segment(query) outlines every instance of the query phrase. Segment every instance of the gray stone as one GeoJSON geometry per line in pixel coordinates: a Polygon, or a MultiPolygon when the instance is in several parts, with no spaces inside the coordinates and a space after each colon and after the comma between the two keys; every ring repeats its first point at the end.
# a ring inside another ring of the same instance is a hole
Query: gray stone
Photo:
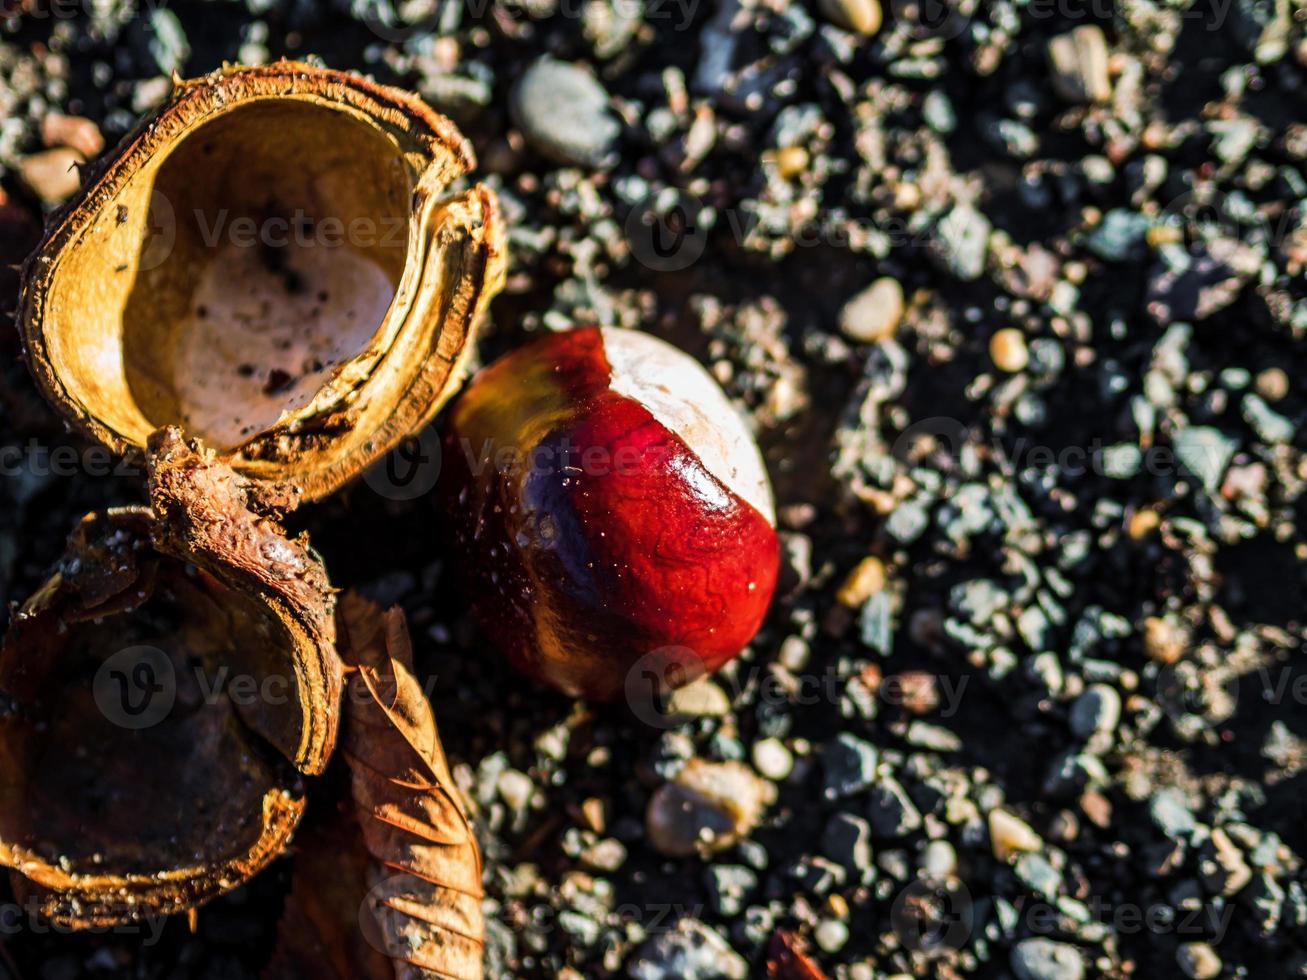
{"type": "Polygon", "coordinates": [[[961,204],[956,206],[936,224],[932,254],[951,274],[964,281],[976,280],[983,274],[991,226],[989,219],[980,211],[968,204],[961,204]]]}
{"type": "Polygon", "coordinates": [[[1061,875],[1042,854],[1024,854],[1019,857],[1014,868],[1015,875],[1028,889],[1050,901],[1056,897],[1061,888],[1062,880],[1061,875]]]}
{"type": "Polygon", "coordinates": [[[748,974],[748,964],[738,953],[734,952],[721,936],[703,923],[691,918],[681,918],[672,930],[657,932],[637,950],[628,966],[630,980],[743,980],[748,974]]]}
{"type": "Polygon", "coordinates": [[[872,789],[868,811],[871,826],[877,837],[900,837],[915,831],[922,826],[922,816],[901,785],[891,777],[882,777],[872,789]]]}
{"type": "Polygon", "coordinates": [[[1184,791],[1176,786],[1158,788],[1149,803],[1149,813],[1156,826],[1169,837],[1174,838],[1188,837],[1197,828],[1197,822],[1187,802],[1184,791]]]}
{"type": "Polygon", "coordinates": [[[1145,247],[1145,237],[1151,224],[1150,218],[1129,209],[1117,208],[1108,211],[1085,239],[1085,245],[1092,252],[1105,260],[1117,262],[1136,259],[1142,255],[1145,247]]]}
{"type": "Polygon", "coordinates": [[[744,908],[751,893],[756,889],[758,882],[757,874],[749,868],[739,865],[711,865],[704,872],[704,882],[712,907],[717,914],[728,918],[738,915],[744,908]]]}
{"type": "Polygon", "coordinates": [[[1222,960],[1210,944],[1203,942],[1189,942],[1181,945],[1177,950],[1176,958],[1178,966],[1185,975],[1193,980],[1211,980],[1220,975],[1223,967],[1222,960]]]}
{"type": "Polygon", "coordinates": [[[904,297],[902,287],[894,278],[882,277],[848,300],[840,312],[839,321],[841,331],[851,339],[862,342],[876,342],[892,336],[902,316],[904,309],[904,297]]]}
{"type": "Polygon", "coordinates": [[[1193,426],[1181,430],[1175,434],[1173,442],[1177,460],[1194,476],[1209,493],[1214,493],[1219,488],[1222,477],[1236,448],[1237,444],[1218,429],[1204,426],[1193,426]]]}
{"type": "Polygon", "coordinates": [[[1073,704],[1070,712],[1069,721],[1072,732],[1080,738],[1088,738],[1094,734],[1113,731],[1119,723],[1121,712],[1121,699],[1119,694],[1114,688],[1103,684],[1095,684],[1090,686],[1073,704]]]}
{"type": "Polygon", "coordinates": [[[1020,980],[1082,980],[1085,968],[1083,959],[1078,949],[1071,945],[1042,938],[1033,938],[1021,941],[1013,948],[1010,960],[1012,968],[1020,980]]]}
{"type": "Polygon", "coordinates": [[[1106,102],[1112,97],[1112,90],[1108,69],[1108,47],[1102,29],[1095,25],[1082,25],[1066,33],[1052,38],[1048,43],[1048,55],[1052,73],[1053,88],[1064,100],[1074,103],[1106,102]]]}
{"type": "Polygon", "coordinates": [[[873,745],[851,734],[841,733],[827,746],[823,758],[825,780],[824,789],[825,798],[833,800],[845,797],[861,792],[871,785],[874,780],[878,761],[878,753],[873,745]]]}
{"type": "Polygon", "coordinates": [[[870,842],[870,826],[866,820],[853,814],[841,812],[835,815],[826,826],[822,842],[822,851],[833,860],[839,863],[855,875],[859,875],[871,868],[872,854],[870,842]]]}
{"type": "Polygon", "coordinates": [[[534,63],[519,79],[511,94],[509,107],[515,123],[525,137],[539,152],[560,163],[599,167],[607,160],[620,132],[620,126],[608,109],[609,94],[594,76],[581,68],[545,56],[534,63]]]}

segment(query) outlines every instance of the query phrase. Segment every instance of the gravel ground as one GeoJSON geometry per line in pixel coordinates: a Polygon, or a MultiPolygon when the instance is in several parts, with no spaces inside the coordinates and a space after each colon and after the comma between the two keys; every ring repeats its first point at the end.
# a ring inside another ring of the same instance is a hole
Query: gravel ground
{"type": "MultiPolygon", "coordinates": [[[[1304,440],[1307,228],[1307,4],[1300,0],[1011,0],[876,4],[875,0],[412,0],[393,12],[387,1],[47,2],[0,17],[0,261],[19,261],[30,246],[30,216],[70,193],[68,163],[115,141],[168,90],[168,73],[197,74],[229,61],[311,57],[416,90],[465,128],[512,224],[510,276],[481,346],[486,359],[540,331],[585,321],[647,328],[698,355],[754,420],[777,489],[786,548],[782,592],[752,648],[718,676],[677,695],[675,717],[577,704],[540,690],[489,655],[444,569],[433,499],[373,477],[298,515],[339,584],[406,608],[455,772],[474,807],[485,855],[490,977],[735,978],[765,974],[766,947],[778,929],[799,937],[829,977],[1307,977],[1304,795],[1307,725],[1303,614],[1307,559],[1304,440]]],[[[2,332],[0,598],[18,602],[36,587],[81,512],[140,498],[140,482],[65,433],[27,382],[12,331],[2,332]]],[[[57,935],[8,904],[0,928],[19,977],[254,978],[270,954],[290,872],[284,859],[255,881],[157,934],[57,935]]],[[[17,278],[0,269],[0,311],[11,310],[17,278]]]]}

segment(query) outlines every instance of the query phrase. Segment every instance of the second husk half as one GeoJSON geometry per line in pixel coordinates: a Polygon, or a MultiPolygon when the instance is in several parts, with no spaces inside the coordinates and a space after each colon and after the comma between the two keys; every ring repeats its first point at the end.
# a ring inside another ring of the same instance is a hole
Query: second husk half
{"type": "Polygon", "coordinates": [[[352,75],[292,62],[225,70],[175,85],[171,98],[113,151],[54,220],[26,267],[19,319],[31,371],[41,391],[71,425],[121,454],[139,454],[152,431],[177,424],[245,476],[293,483],[308,500],[330,494],[431,419],[462,380],[476,325],[504,275],[503,233],[495,195],[483,185],[450,191],[473,166],[472,152],[453,124],[410,94],[352,75]]]}
{"type": "MultiPolygon", "coordinates": [[[[278,522],[287,510],[335,491],[429,421],[463,380],[479,320],[504,277],[503,230],[493,192],[461,181],[474,164],[470,149],[453,124],[407,93],[343,72],[283,61],[176,82],[171,98],[91,171],[79,195],[54,216],[26,267],[18,319],[29,367],[41,391],[72,428],[145,465],[150,503],[87,515],[45,584],[19,610],[0,650],[0,864],[11,867],[15,892],[58,923],[80,929],[187,911],[240,884],[285,851],[305,807],[305,778],[324,773],[335,749],[344,670],[335,646],[335,591],[308,540],[288,538],[278,522]]],[[[436,780],[449,805],[424,846],[457,846],[474,861],[466,889],[480,881],[475,838],[460,831],[443,844],[443,823],[468,827],[453,796],[436,780]]],[[[423,798],[397,798],[378,807],[428,807],[423,798]]],[[[480,975],[478,954],[460,959],[465,975],[480,975]]],[[[394,793],[413,791],[398,774],[394,793]]]]}
{"type": "Polygon", "coordinates": [[[43,914],[74,927],[106,925],[185,910],[241,883],[282,852],[304,808],[303,776],[324,771],[336,741],[342,673],[334,645],[334,599],[325,570],[304,542],[286,538],[276,521],[276,508],[290,500],[191,449],[174,428],[156,434],[149,451],[150,504],[90,514],[73,532],[64,555],[43,587],[20,608],[0,650],[0,687],[7,709],[0,717],[0,862],[15,869],[15,893],[35,897],[43,914]],[[248,679],[243,695],[226,682],[233,676],[248,679]]]}

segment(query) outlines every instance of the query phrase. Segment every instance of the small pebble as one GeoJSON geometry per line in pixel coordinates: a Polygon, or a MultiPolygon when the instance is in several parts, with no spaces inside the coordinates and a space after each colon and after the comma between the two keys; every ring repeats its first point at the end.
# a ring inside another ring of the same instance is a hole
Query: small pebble
{"type": "Polygon", "coordinates": [[[1210,944],[1203,942],[1190,942],[1181,944],[1177,951],[1176,961],[1184,975],[1195,980],[1210,980],[1220,975],[1223,967],[1222,960],[1210,944]]]}
{"type": "Polygon", "coordinates": [[[878,757],[876,748],[868,742],[848,733],[840,733],[826,748],[823,757],[824,777],[824,794],[827,799],[834,800],[853,795],[867,789],[875,779],[878,757]]]}
{"type": "Polygon", "coordinates": [[[1084,973],[1084,961],[1078,949],[1071,945],[1042,938],[1030,938],[1020,942],[1012,949],[1011,960],[1012,968],[1020,980],[1082,980],[1084,973]]]}
{"type": "Polygon", "coordinates": [[[854,814],[842,812],[836,814],[827,824],[822,840],[822,852],[851,872],[859,875],[871,867],[872,853],[870,840],[871,828],[866,820],[854,814]]]}
{"type": "Polygon", "coordinates": [[[510,96],[510,109],[515,123],[526,139],[542,154],[560,163],[597,167],[607,161],[621,129],[608,109],[609,95],[591,72],[546,56],[535,62],[519,79],[510,96]]]}
{"type": "Polygon", "coordinates": [[[43,203],[50,205],[62,203],[74,194],[80,187],[79,165],[85,162],[85,158],[81,152],[70,147],[56,147],[25,158],[19,166],[19,173],[22,180],[43,203]]]}
{"type": "Polygon", "coordinates": [[[850,572],[837,591],[836,596],[841,605],[851,608],[860,608],[870,597],[883,589],[886,582],[886,570],[883,562],[874,555],[863,558],[850,572]]]}
{"type": "Polygon", "coordinates": [[[932,254],[951,274],[964,281],[974,281],[983,275],[992,225],[987,217],[973,206],[966,204],[958,204],[936,224],[936,233],[931,242],[932,254]]]}
{"type": "Polygon", "coordinates": [[[1095,25],[1082,25],[1069,32],[1052,38],[1048,43],[1048,53],[1053,75],[1053,89],[1066,101],[1074,103],[1106,102],[1111,98],[1112,92],[1108,69],[1108,47],[1102,29],[1095,25]]]}
{"type": "Polygon", "coordinates": [[[777,171],[783,179],[791,180],[799,176],[807,170],[809,163],[809,153],[801,146],[788,146],[779,150],[776,155],[777,171]]]}
{"type": "Polygon", "coordinates": [[[868,809],[868,816],[873,831],[878,838],[892,838],[904,836],[920,829],[923,819],[920,812],[899,782],[891,777],[883,777],[872,787],[868,809]]]}
{"type": "Polygon", "coordinates": [[[839,320],[841,331],[852,340],[869,343],[885,340],[893,335],[904,312],[904,297],[902,288],[896,279],[883,276],[849,300],[841,311],[839,320]]]}
{"type": "Polygon", "coordinates": [[[97,156],[104,149],[104,138],[95,122],[84,117],[69,116],[54,112],[45,115],[41,122],[41,135],[43,143],[50,148],[67,147],[78,151],[87,159],[97,156]]]}
{"type": "Polygon", "coordinates": [[[921,865],[923,871],[928,875],[936,877],[944,877],[954,874],[957,868],[957,854],[952,844],[946,840],[933,840],[926,847],[923,853],[921,865]]]}
{"type": "Polygon", "coordinates": [[[883,20],[883,13],[879,0],[818,0],[818,6],[825,17],[834,24],[847,30],[866,36],[874,35],[881,27],[883,20]]]}
{"type": "Polygon", "coordinates": [[[995,332],[990,341],[989,350],[992,361],[1000,370],[1010,373],[1016,373],[1025,369],[1029,362],[1029,353],[1024,334],[1017,328],[1004,328],[995,332]]]}
{"type": "Polygon", "coordinates": [[[1043,849],[1044,844],[1040,836],[1026,823],[1010,811],[1003,808],[994,808],[988,814],[988,825],[993,856],[1004,863],[1017,854],[1038,852],[1043,849]]]}
{"type": "Polygon", "coordinates": [[[749,975],[748,963],[713,929],[693,918],[681,917],[672,929],[658,929],[634,954],[626,970],[631,980],[743,980],[749,975]]]}
{"type": "Polygon", "coordinates": [[[506,769],[498,776],[497,787],[501,799],[515,812],[519,812],[525,809],[529,804],[534,791],[534,785],[530,777],[519,771],[512,769],[506,769]]]}
{"type": "Polygon", "coordinates": [[[1256,377],[1255,386],[1257,390],[1267,401],[1276,402],[1287,396],[1290,390],[1290,383],[1286,372],[1276,366],[1260,372],[1256,377]]]}
{"type": "Polygon", "coordinates": [[[1193,426],[1178,430],[1173,439],[1176,457],[1188,472],[1194,475],[1206,490],[1214,493],[1220,485],[1221,479],[1229,462],[1235,451],[1237,444],[1217,428],[1206,426],[1193,426]]]}
{"type": "Polygon", "coordinates": [[[794,762],[792,752],[777,738],[771,737],[759,741],[754,744],[751,755],[754,766],[763,777],[775,782],[783,781],[792,771],[794,762]]]}
{"type": "Polygon", "coordinates": [[[1087,688],[1084,693],[1072,704],[1069,719],[1071,729],[1079,738],[1088,738],[1097,733],[1109,732],[1115,729],[1120,719],[1122,705],[1120,695],[1114,688],[1103,684],[1094,684],[1087,688]]]}
{"type": "Polygon", "coordinates": [[[1187,631],[1179,624],[1170,618],[1153,616],[1144,620],[1143,650],[1149,658],[1165,665],[1173,664],[1182,657],[1188,648],[1189,642],[1187,631]]]}
{"type": "Polygon", "coordinates": [[[821,922],[814,931],[813,937],[818,947],[824,952],[834,954],[843,948],[849,939],[849,929],[845,923],[835,919],[828,919],[821,922]]]}
{"type": "Polygon", "coordinates": [[[714,909],[720,915],[733,918],[742,911],[750,894],[756,889],[758,882],[757,874],[750,868],[740,865],[721,865],[716,864],[708,866],[704,874],[704,882],[714,909]]]}
{"type": "Polygon", "coordinates": [[[590,870],[606,873],[617,872],[625,862],[627,855],[626,847],[619,841],[610,838],[599,841],[585,849],[580,856],[581,863],[590,870]]]}
{"type": "Polygon", "coordinates": [[[702,678],[674,691],[670,699],[669,708],[672,715],[691,717],[722,717],[730,712],[730,700],[722,689],[710,679],[702,678]]]}
{"type": "Polygon", "coordinates": [[[775,799],[776,787],[757,776],[747,767],[737,762],[718,763],[695,758],[689,760],[674,781],[659,788],[651,796],[646,812],[646,831],[650,844],[661,853],[675,857],[687,857],[701,850],[720,851],[750,833],[768,804],[775,799]]]}

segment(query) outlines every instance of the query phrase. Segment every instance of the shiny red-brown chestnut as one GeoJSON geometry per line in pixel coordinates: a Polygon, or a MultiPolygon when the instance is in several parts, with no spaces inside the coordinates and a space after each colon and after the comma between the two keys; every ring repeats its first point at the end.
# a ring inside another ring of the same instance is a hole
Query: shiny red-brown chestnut
{"type": "Polygon", "coordinates": [[[518,668],[570,695],[600,700],[619,699],[635,673],[658,672],[655,682],[681,683],[721,667],[748,643],[761,624],[775,587],[780,557],[771,492],[762,458],[743,420],[708,373],[691,357],[662,341],[638,331],[587,327],[543,337],[505,356],[477,375],[454,404],[445,422],[441,490],[460,577],[482,627],[518,668]]]}

